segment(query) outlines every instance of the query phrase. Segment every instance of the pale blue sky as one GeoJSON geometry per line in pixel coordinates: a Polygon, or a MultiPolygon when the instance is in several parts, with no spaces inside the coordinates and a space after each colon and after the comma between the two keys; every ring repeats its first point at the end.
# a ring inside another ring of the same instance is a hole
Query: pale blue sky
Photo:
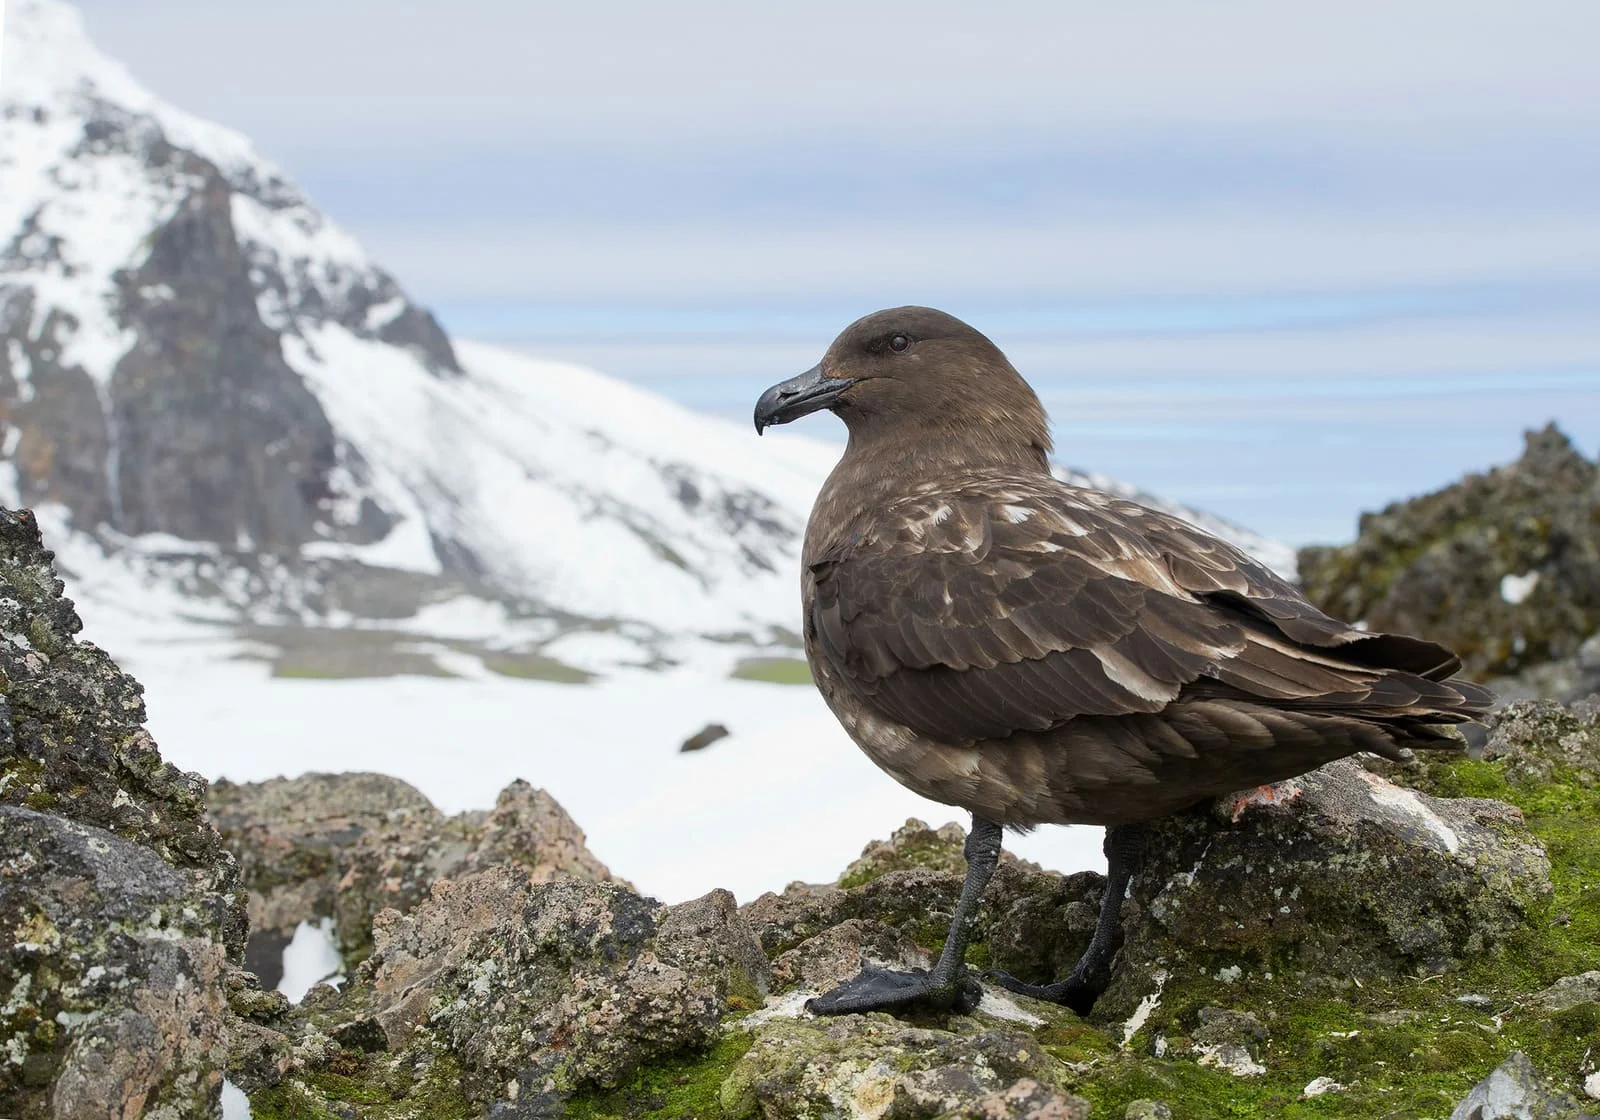
{"type": "Polygon", "coordinates": [[[1276,0],[1014,3],[523,3],[482,0],[286,0],[270,5],[191,0],[84,0],[90,34],[169,100],[243,130],[455,330],[578,359],[734,416],[768,382],[809,364],[846,321],[878,306],[919,301],[945,306],[990,332],[1039,386],[1054,411],[1063,458],[1211,507],[1290,540],[1348,536],[1357,511],[1515,454],[1521,426],[1557,417],[1594,453],[1600,429],[1600,5],[1584,0],[1281,3],[1276,0]]]}

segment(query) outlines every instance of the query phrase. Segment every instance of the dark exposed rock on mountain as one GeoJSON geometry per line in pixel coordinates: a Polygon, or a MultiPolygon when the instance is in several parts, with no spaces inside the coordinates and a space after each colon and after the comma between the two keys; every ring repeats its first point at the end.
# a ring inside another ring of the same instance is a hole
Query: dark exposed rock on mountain
{"type": "Polygon", "coordinates": [[[1338,617],[1364,620],[1372,629],[1413,633],[1439,642],[1458,652],[1470,673],[1481,679],[1504,676],[1547,662],[1575,657],[1585,640],[1600,631],[1600,466],[1587,460],[1554,425],[1527,433],[1524,454],[1514,463],[1469,476],[1445,489],[1362,516],[1358,540],[1346,546],[1302,549],[1298,569],[1309,598],[1338,617]]]}
{"type": "MultiPolygon", "coordinates": [[[[311,540],[374,541],[391,529],[392,518],[369,500],[351,517],[333,517],[339,465],[358,478],[366,472],[357,452],[339,444],[327,414],[282,354],[282,324],[267,325],[258,307],[259,287],[287,293],[291,284],[235,230],[232,202],[241,190],[268,207],[287,191],[283,182],[232,182],[211,160],[173,144],[155,120],[102,102],[87,120],[77,160],[136,161],[148,179],[175,199],[170,216],[148,234],[143,261],[114,275],[115,322],[132,339],[112,368],[95,371],[64,359],[81,325],[70,312],[41,306],[32,288],[14,280],[0,285],[0,327],[21,354],[24,368],[13,369],[9,347],[0,347],[0,403],[18,433],[15,457],[19,495],[28,504],[54,500],[70,507],[82,528],[105,526],[124,534],[164,533],[183,539],[289,555],[311,540]]],[[[413,347],[439,372],[460,371],[448,342],[432,318],[409,303],[387,275],[377,271],[346,286],[336,307],[314,286],[301,287],[290,314],[332,320],[371,336],[413,347]],[[399,301],[403,311],[376,333],[359,329],[372,305],[399,301]]],[[[0,278],[50,270],[49,241],[24,228],[1,253],[0,278]]]]}
{"type": "Polygon", "coordinates": [[[0,924],[0,1114],[10,1118],[114,1116],[183,1117],[209,1115],[217,1100],[226,1056],[224,973],[244,946],[245,916],[235,865],[201,811],[205,782],[165,764],[145,729],[141,688],[98,649],[73,637],[82,626],[28,512],[0,511],[0,924]]]}

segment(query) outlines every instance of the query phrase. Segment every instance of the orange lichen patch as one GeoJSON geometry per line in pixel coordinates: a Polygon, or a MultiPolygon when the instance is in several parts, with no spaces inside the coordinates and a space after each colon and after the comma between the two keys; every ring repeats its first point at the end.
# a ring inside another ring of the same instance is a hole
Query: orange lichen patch
{"type": "Polygon", "coordinates": [[[1301,795],[1301,788],[1293,779],[1283,782],[1260,786],[1253,790],[1240,792],[1230,795],[1233,800],[1230,818],[1236,824],[1252,805],[1268,806],[1292,801],[1301,795]]]}

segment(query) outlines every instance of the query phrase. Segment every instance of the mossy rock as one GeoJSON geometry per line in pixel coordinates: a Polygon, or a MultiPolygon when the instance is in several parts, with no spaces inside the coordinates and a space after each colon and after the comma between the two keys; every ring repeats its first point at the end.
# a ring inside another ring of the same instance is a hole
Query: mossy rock
{"type": "Polygon", "coordinates": [[[1299,575],[1309,599],[1334,616],[1367,623],[1374,630],[1418,635],[1442,643],[1461,657],[1468,673],[1480,679],[1503,676],[1574,655],[1586,638],[1600,630],[1600,466],[1587,460],[1554,425],[1527,433],[1524,454],[1514,463],[1469,476],[1450,487],[1361,516],[1358,539],[1347,546],[1302,548],[1298,560],[1299,575]]]}

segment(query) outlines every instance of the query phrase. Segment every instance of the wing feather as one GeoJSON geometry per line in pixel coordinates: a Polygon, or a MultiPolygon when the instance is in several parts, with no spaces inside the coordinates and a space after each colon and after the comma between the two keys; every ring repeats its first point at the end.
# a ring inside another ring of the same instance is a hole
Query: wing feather
{"type": "Polygon", "coordinates": [[[1362,632],[1323,614],[1288,583],[1242,552],[1182,520],[1131,503],[1043,478],[972,474],[934,493],[909,498],[851,524],[808,570],[808,639],[842,686],[882,714],[940,742],[969,742],[1047,730],[1074,719],[1161,712],[1181,698],[1204,715],[1172,713],[1162,743],[1147,743],[1128,728],[1126,750],[1136,760],[1152,750],[1186,757],[1221,739],[1243,747],[1268,744],[1273,732],[1249,704],[1421,723],[1474,719],[1488,702],[1484,690],[1445,678],[1459,665],[1447,651],[1421,640],[1362,632]]]}

